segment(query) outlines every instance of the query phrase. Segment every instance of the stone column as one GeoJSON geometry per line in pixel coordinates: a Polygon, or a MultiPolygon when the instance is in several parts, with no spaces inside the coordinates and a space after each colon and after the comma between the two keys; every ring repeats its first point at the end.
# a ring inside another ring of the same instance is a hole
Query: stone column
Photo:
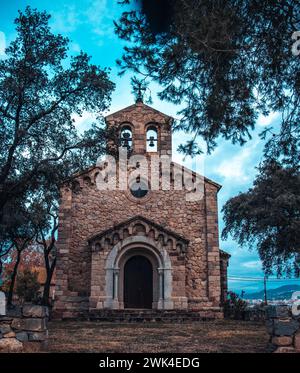
{"type": "Polygon", "coordinates": [[[164,268],[163,271],[163,301],[164,309],[174,309],[174,303],[172,299],[172,272],[171,268],[164,268]]]}
{"type": "Polygon", "coordinates": [[[119,268],[115,268],[113,274],[113,308],[115,309],[119,309],[119,300],[118,292],[119,286],[118,288],[119,282],[119,272],[120,272],[119,268]]]}
{"type": "Polygon", "coordinates": [[[159,309],[164,309],[164,269],[162,268],[158,268],[159,282],[159,297],[157,307],[159,309]]]}

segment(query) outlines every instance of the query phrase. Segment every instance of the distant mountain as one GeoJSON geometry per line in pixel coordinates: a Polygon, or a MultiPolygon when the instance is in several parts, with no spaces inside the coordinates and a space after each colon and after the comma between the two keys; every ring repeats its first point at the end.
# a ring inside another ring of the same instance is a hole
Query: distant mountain
{"type": "MultiPolygon", "coordinates": [[[[286,285],[273,289],[267,289],[267,292],[268,300],[278,300],[291,299],[292,295],[295,291],[300,291],[300,285],[296,285],[294,284],[292,285],[286,285]]],[[[244,298],[247,299],[264,299],[264,292],[263,290],[258,292],[253,293],[245,294],[244,298]]]]}

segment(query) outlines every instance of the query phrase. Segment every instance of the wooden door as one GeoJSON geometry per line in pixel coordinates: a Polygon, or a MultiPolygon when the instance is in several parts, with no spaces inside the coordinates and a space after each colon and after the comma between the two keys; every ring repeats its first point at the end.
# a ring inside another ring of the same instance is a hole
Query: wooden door
{"type": "Polygon", "coordinates": [[[124,308],[152,309],[153,295],[153,268],[151,263],[146,257],[139,255],[130,258],[126,263],[124,269],[124,308]]]}

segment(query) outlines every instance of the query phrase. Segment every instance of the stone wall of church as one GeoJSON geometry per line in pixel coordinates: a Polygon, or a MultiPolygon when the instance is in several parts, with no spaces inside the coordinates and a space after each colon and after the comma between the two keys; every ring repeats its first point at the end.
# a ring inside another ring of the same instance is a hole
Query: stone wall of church
{"type": "MultiPolygon", "coordinates": [[[[95,235],[136,216],[142,216],[179,235],[189,241],[187,249],[183,256],[167,246],[172,266],[172,295],[175,307],[193,310],[205,309],[218,312],[221,298],[220,259],[218,236],[218,216],[217,199],[218,185],[206,180],[203,198],[195,201],[186,201],[186,190],[173,190],[177,172],[182,166],[173,166],[173,171],[165,176],[171,180],[171,190],[151,190],[146,197],[139,199],[134,198],[129,191],[111,190],[102,192],[96,187],[97,167],[77,176],[62,188],[62,197],[60,209],[60,223],[58,235],[58,254],[56,290],[57,301],[55,307],[58,314],[72,315],[79,310],[84,311],[90,307],[89,300],[92,286],[97,287],[96,292],[105,296],[105,261],[112,247],[111,245],[101,252],[92,267],[92,251],[87,241],[95,235]],[[99,283],[94,283],[91,278],[92,271],[99,279],[99,283]]],[[[133,130],[133,148],[135,154],[145,154],[147,125],[156,123],[158,131],[158,155],[171,155],[171,128],[172,118],[142,104],[138,103],[106,117],[107,126],[118,128],[124,123],[131,123],[133,130]]],[[[159,186],[165,175],[158,169],[159,186]]],[[[148,154],[148,158],[154,154],[148,154]]]]}
{"type": "MultiPolygon", "coordinates": [[[[88,239],[97,234],[137,215],[142,216],[176,233],[190,241],[184,259],[170,249],[169,254],[171,258],[173,270],[173,298],[188,297],[188,309],[197,309],[203,307],[219,307],[220,299],[220,263],[218,241],[218,229],[216,196],[217,188],[209,183],[205,183],[205,198],[195,202],[187,202],[184,191],[150,191],[146,197],[139,200],[134,198],[126,191],[100,191],[95,187],[95,171],[88,176],[83,176],[77,179],[79,184],[72,189],[67,186],[62,190],[62,200],[60,214],[59,241],[59,254],[57,272],[56,294],[57,298],[56,309],[62,309],[69,308],[70,311],[78,307],[78,301],[82,310],[87,309],[91,285],[91,250],[88,244],[88,239]]],[[[105,260],[109,252],[109,248],[102,255],[98,270],[100,288],[104,293],[105,279],[105,260]]]]}

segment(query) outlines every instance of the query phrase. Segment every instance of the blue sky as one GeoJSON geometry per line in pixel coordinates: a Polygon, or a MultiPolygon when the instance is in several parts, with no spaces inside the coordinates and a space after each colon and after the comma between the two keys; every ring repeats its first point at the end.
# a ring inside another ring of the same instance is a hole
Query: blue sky
{"type": "MultiPolygon", "coordinates": [[[[53,32],[62,34],[70,38],[70,53],[75,54],[82,50],[92,56],[92,62],[101,66],[111,68],[111,78],[116,84],[116,89],[113,95],[110,113],[132,104],[134,99],[131,94],[130,75],[126,75],[121,78],[117,76],[118,71],[115,60],[121,56],[123,44],[114,34],[113,20],[118,18],[123,10],[116,0],[12,0],[0,0],[1,7],[0,22],[0,57],[4,55],[4,48],[15,36],[13,21],[17,14],[18,9],[23,9],[28,5],[41,10],[45,10],[52,15],[50,22],[53,32]]],[[[219,212],[226,200],[240,192],[246,191],[251,186],[256,173],[256,169],[261,159],[263,144],[258,135],[266,126],[276,126],[280,119],[278,114],[272,113],[267,117],[258,118],[256,129],[252,134],[252,140],[242,147],[220,139],[216,150],[210,156],[205,156],[204,165],[205,176],[217,182],[223,186],[219,194],[219,212]]],[[[226,242],[220,241],[221,248],[232,255],[230,262],[229,276],[262,277],[261,265],[254,246],[250,252],[247,248],[242,248],[229,238],[226,242]]],[[[161,102],[156,95],[159,88],[156,84],[151,84],[153,107],[175,117],[179,108],[169,103],[161,102]]],[[[236,291],[243,289],[248,293],[262,288],[262,281],[244,281],[230,280],[229,284],[230,288],[236,291]]],[[[176,161],[183,163],[182,158],[176,151],[177,146],[187,137],[179,132],[173,136],[173,156],[176,161]]],[[[82,130],[87,128],[93,119],[91,113],[85,113],[81,118],[76,117],[78,127],[82,130]]],[[[284,284],[284,282],[270,282],[269,287],[275,287],[284,284]]],[[[220,212],[220,232],[223,227],[222,216],[220,212]]]]}

